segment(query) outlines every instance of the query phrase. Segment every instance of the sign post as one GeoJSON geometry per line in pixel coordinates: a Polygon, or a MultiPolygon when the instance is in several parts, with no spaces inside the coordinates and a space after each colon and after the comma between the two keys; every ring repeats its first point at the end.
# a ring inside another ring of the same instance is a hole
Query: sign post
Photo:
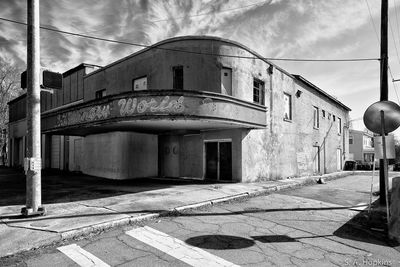
{"type": "Polygon", "coordinates": [[[26,174],[26,206],[22,208],[21,213],[25,216],[44,215],[46,212],[42,206],[41,191],[41,129],[40,106],[40,43],[39,4],[39,0],[27,0],[28,17],[27,36],[27,151],[26,149],[27,157],[24,162],[26,174]]]}
{"type": "Polygon", "coordinates": [[[381,119],[381,134],[382,138],[383,156],[383,172],[384,176],[385,194],[385,198],[387,217],[387,223],[389,227],[390,214],[389,209],[388,190],[388,164],[386,146],[385,134],[386,136],[385,129],[385,115],[383,110],[380,111],[381,119]]]}
{"type": "MultiPolygon", "coordinates": [[[[382,139],[382,153],[380,153],[380,149],[377,148],[379,142],[376,142],[375,147],[375,157],[381,159],[380,161],[384,166],[380,166],[381,174],[383,174],[383,179],[380,179],[380,204],[384,203],[386,206],[387,220],[387,224],[389,228],[390,213],[389,209],[388,188],[389,187],[388,180],[388,158],[387,151],[386,134],[391,132],[397,129],[400,125],[400,106],[393,102],[389,101],[379,101],[369,106],[365,112],[363,118],[364,123],[367,128],[371,131],[377,134],[380,134],[382,139]]],[[[394,151],[389,154],[390,157],[394,157],[394,151]]],[[[372,184],[371,187],[372,190],[372,184]]]]}

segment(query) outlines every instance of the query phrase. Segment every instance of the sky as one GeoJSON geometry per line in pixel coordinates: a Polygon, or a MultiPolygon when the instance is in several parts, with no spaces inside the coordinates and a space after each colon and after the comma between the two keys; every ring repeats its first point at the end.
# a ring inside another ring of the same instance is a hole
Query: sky
{"type": "MultiPolygon", "coordinates": [[[[40,0],[40,14],[41,26],[104,38],[149,45],[168,38],[187,35],[205,35],[221,37],[241,43],[265,57],[272,58],[327,59],[379,58],[380,50],[380,0],[270,0],[266,1],[256,0],[56,0],[40,0]]],[[[363,128],[362,117],[368,106],[379,100],[379,60],[356,62],[306,62],[272,61],[288,72],[301,75],[352,109],[350,114],[354,126],[359,129],[363,128]]],[[[139,47],[112,43],[65,35],[60,33],[41,30],[41,65],[56,71],[63,72],[83,62],[103,66],[142,49],[139,47]]],[[[8,60],[22,69],[26,67],[26,26],[0,20],[0,57],[8,60]]],[[[394,79],[400,79],[400,0],[389,0],[389,64],[394,79]]],[[[27,12],[25,0],[0,0],[0,18],[26,22],[27,12]]],[[[389,100],[399,103],[400,89],[400,82],[392,83],[392,78],[389,74],[389,100]]]]}

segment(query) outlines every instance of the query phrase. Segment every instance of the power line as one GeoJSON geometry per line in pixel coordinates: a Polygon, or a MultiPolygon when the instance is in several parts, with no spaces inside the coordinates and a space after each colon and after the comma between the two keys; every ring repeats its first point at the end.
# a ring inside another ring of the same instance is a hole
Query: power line
{"type": "MultiPolygon", "coordinates": [[[[367,6],[369,11],[370,19],[372,25],[377,39],[378,44],[379,46],[379,43],[380,39],[374,23],[370,7],[368,3],[368,0],[365,0],[365,2],[367,6]]],[[[390,75],[392,79],[393,88],[397,98],[399,105],[400,103],[400,101],[398,96],[396,84],[395,84],[393,75],[388,61],[388,68],[390,75]]],[[[392,31],[392,37],[393,35],[393,31],[390,22],[391,33],[392,31]]],[[[396,54],[397,52],[397,46],[396,48],[396,54]]],[[[395,43],[395,38],[394,41],[395,43]]]]}
{"type": "MultiPolygon", "coordinates": [[[[400,59],[396,43],[396,39],[394,34],[392,24],[390,19],[389,21],[389,26],[393,40],[397,57],[399,63],[400,65],[400,59]]],[[[400,100],[397,91],[397,87],[394,81],[394,79],[393,74],[389,65],[388,63],[388,68],[390,75],[392,79],[393,88],[397,98],[398,103],[400,104],[400,100]]],[[[397,27],[399,26],[398,23],[397,16],[397,12],[396,7],[395,5],[395,9],[396,19],[397,27]]],[[[398,27],[397,30],[399,30],[398,27]]]]}
{"type": "MultiPolygon", "coordinates": [[[[266,0],[268,1],[263,1],[252,4],[251,4],[244,6],[240,6],[235,8],[227,9],[219,11],[214,11],[205,13],[189,15],[180,17],[165,19],[161,19],[157,20],[149,21],[149,23],[155,23],[168,21],[175,20],[179,20],[189,18],[205,16],[215,14],[225,13],[230,11],[234,11],[251,7],[267,3],[271,3],[273,1],[271,0],[266,0]]],[[[115,27],[113,25],[109,25],[107,26],[103,26],[102,29],[90,31],[82,32],[79,34],[87,34],[91,33],[100,32],[111,27],[115,27]]]]}
{"type": "Polygon", "coordinates": [[[368,1],[369,0],[365,0],[366,5],[367,5],[370,17],[370,20],[372,25],[377,38],[378,43],[378,45],[380,40],[375,24],[373,20],[373,18],[370,7],[368,1]]]}
{"type": "Polygon", "coordinates": [[[195,17],[204,16],[212,14],[224,13],[226,12],[238,10],[254,6],[267,3],[267,2],[271,3],[273,1],[271,0],[267,0],[269,1],[264,1],[256,3],[238,7],[224,10],[219,11],[215,12],[214,11],[200,14],[192,15],[181,17],[170,19],[164,19],[152,21],[149,21],[155,23],[160,22],[172,20],[176,20],[183,19],[190,17],[195,17]]]}
{"type": "Polygon", "coordinates": [[[392,28],[392,24],[390,20],[389,21],[389,27],[393,38],[394,44],[395,49],[397,57],[399,63],[400,65],[400,59],[396,43],[396,39],[394,35],[393,29],[392,28]]]}
{"type": "Polygon", "coordinates": [[[390,66],[388,66],[388,68],[390,75],[392,79],[392,82],[396,96],[399,104],[400,104],[400,101],[397,91],[396,83],[395,85],[394,79],[390,66]]]}
{"type": "Polygon", "coordinates": [[[397,30],[399,41],[400,44],[400,35],[399,24],[398,13],[398,9],[396,3],[396,1],[394,0],[393,1],[395,12],[396,20],[397,30]]]}
{"type": "MultiPolygon", "coordinates": [[[[155,49],[176,52],[194,54],[200,55],[215,56],[234,58],[251,59],[255,59],[275,61],[281,61],[304,62],[347,62],[370,61],[374,61],[381,60],[378,58],[360,58],[338,59],[309,59],[287,58],[258,57],[250,56],[230,55],[224,54],[220,54],[200,52],[184,50],[168,48],[159,47],[152,45],[147,45],[130,42],[104,38],[87,35],[65,31],[47,27],[41,26],[40,28],[45,30],[78,37],[107,42],[126,45],[134,46],[138,47],[155,49]]],[[[22,25],[27,25],[26,23],[0,17],[0,21],[1,20],[22,25]]]]}

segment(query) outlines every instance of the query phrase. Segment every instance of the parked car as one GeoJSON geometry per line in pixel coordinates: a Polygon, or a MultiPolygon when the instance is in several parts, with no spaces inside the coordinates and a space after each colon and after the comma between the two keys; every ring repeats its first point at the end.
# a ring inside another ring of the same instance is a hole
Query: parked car
{"type": "MultiPolygon", "coordinates": [[[[357,170],[372,170],[373,168],[373,162],[364,162],[359,160],[355,162],[357,163],[357,170]]],[[[376,163],[375,168],[376,169],[380,168],[379,167],[378,165],[378,168],[376,163]]]]}
{"type": "Polygon", "coordinates": [[[344,169],[345,171],[348,170],[346,171],[352,170],[356,170],[357,168],[357,162],[353,160],[347,160],[344,165],[344,169]]]}

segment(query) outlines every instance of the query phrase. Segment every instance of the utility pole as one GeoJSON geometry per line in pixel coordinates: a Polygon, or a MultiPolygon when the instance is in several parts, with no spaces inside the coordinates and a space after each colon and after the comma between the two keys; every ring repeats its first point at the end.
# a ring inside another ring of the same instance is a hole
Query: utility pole
{"type": "Polygon", "coordinates": [[[26,216],[41,215],[45,215],[45,209],[41,205],[41,134],[40,101],[40,34],[39,11],[39,0],[27,0],[28,23],[27,30],[27,152],[27,157],[24,162],[26,174],[26,207],[22,208],[21,213],[26,216]]]}
{"type": "MultiPolygon", "coordinates": [[[[382,0],[381,5],[381,43],[380,66],[380,74],[381,72],[380,81],[380,101],[388,101],[388,0],[382,0]]],[[[380,186],[380,205],[386,205],[386,189],[385,174],[387,166],[382,158],[379,162],[380,186]]]]}

